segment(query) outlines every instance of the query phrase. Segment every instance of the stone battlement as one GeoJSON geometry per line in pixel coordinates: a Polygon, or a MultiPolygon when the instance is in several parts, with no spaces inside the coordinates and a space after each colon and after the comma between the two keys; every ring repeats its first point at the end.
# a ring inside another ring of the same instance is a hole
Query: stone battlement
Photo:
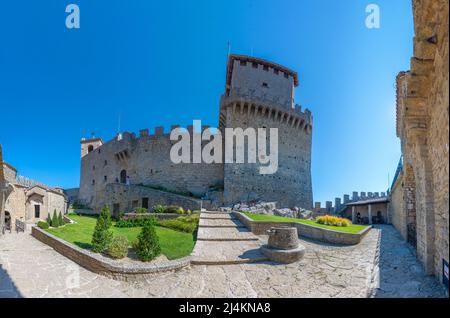
{"type": "Polygon", "coordinates": [[[314,212],[319,213],[328,213],[333,214],[337,213],[349,203],[371,199],[379,198],[383,198],[387,197],[387,192],[360,192],[354,191],[351,196],[348,194],[344,194],[342,198],[336,197],[334,201],[334,206],[332,201],[325,201],[325,207],[321,207],[321,202],[315,202],[314,207],[314,212]]]}

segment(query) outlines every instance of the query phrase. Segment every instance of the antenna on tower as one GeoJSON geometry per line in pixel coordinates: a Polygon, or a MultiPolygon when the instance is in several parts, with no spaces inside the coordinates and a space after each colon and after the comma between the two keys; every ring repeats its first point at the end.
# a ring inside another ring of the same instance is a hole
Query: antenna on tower
{"type": "Polygon", "coordinates": [[[121,114],[119,111],[118,118],[118,129],[117,133],[120,133],[121,125],[121,114]]]}

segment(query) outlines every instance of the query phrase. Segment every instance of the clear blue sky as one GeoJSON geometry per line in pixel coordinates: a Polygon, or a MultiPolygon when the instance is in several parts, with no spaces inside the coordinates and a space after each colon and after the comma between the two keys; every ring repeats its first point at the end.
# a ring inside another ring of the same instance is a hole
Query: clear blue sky
{"type": "Polygon", "coordinates": [[[21,174],[51,185],[76,188],[79,182],[80,138],[92,133],[109,141],[116,133],[120,113],[122,130],[136,132],[140,129],[164,126],[168,129],[173,124],[187,125],[198,118],[205,124],[216,126],[218,121],[219,98],[224,89],[227,43],[231,41],[232,53],[253,55],[285,65],[299,72],[300,84],[296,92],[296,102],[310,109],[314,115],[312,169],[314,200],[322,202],[352,191],[386,191],[389,173],[393,176],[400,154],[400,145],[395,133],[395,76],[399,71],[408,69],[412,48],[413,24],[410,0],[308,0],[160,1],[138,0],[49,0],[41,1],[30,0],[2,2],[0,13],[0,141],[3,145],[5,160],[18,168],[21,174]],[[81,12],[81,29],[68,31],[65,26],[65,6],[70,3],[79,4],[81,12]],[[381,29],[365,28],[366,4],[376,2],[381,8],[381,29]]]}

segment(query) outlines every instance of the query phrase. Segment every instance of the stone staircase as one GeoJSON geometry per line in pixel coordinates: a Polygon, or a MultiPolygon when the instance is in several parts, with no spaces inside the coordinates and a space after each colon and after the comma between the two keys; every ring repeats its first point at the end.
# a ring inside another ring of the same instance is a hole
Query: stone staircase
{"type": "Polygon", "coordinates": [[[231,213],[225,212],[209,211],[201,212],[196,245],[192,254],[191,265],[220,265],[250,263],[259,262],[269,260],[259,250],[261,243],[258,237],[249,231],[240,221],[233,217],[231,213]]]}

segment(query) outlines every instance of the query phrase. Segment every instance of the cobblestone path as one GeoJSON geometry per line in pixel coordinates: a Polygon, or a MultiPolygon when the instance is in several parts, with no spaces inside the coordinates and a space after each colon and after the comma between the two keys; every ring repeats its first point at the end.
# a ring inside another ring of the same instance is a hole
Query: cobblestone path
{"type": "MultiPolygon", "coordinates": [[[[205,265],[192,266],[179,271],[156,274],[144,280],[133,283],[113,280],[93,273],[79,266],[32,237],[28,233],[10,234],[0,238],[0,297],[366,297],[370,296],[379,297],[445,297],[444,291],[434,278],[424,275],[423,270],[408,247],[391,226],[381,226],[371,230],[359,245],[353,246],[336,246],[300,239],[306,250],[305,256],[300,262],[287,265],[281,265],[268,262],[245,264],[209,266],[205,265]]],[[[267,237],[259,237],[263,242],[267,237]]]]}

